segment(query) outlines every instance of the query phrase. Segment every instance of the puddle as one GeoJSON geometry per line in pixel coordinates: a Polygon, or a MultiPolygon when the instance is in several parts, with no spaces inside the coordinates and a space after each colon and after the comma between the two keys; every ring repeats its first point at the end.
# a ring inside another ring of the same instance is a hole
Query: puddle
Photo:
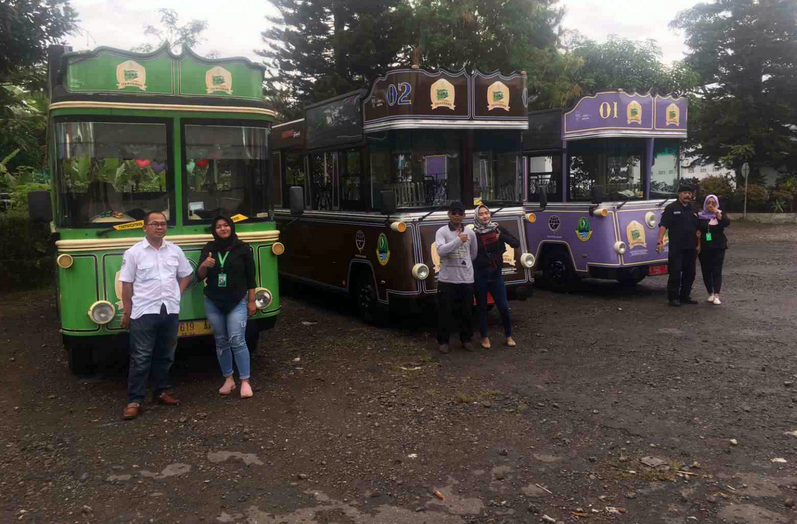
{"type": "Polygon", "coordinates": [[[236,452],[220,451],[218,452],[209,452],[207,455],[208,460],[213,463],[219,463],[227,461],[232,458],[238,459],[244,462],[244,464],[248,466],[253,464],[261,466],[265,464],[257,458],[256,454],[251,454],[236,452]]]}

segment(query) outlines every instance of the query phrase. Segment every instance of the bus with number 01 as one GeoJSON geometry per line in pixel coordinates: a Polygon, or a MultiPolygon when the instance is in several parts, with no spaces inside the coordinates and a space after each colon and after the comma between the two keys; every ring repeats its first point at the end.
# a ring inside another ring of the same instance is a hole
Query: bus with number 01
{"type": "MultiPolygon", "coordinates": [[[[263,104],[264,69],[244,58],[205,59],[186,49],[177,56],[165,45],[154,52],[143,54],[102,47],[89,52],[72,52],[70,47],[52,45],[48,62],[50,102],[48,128],[48,151],[53,190],[28,194],[31,220],[50,222],[56,250],[56,302],[70,369],[77,374],[87,373],[116,348],[126,348],[127,332],[121,326],[123,308],[119,275],[124,251],[143,239],[143,218],[148,211],[161,211],[168,221],[167,239],[182,248],[195,271],[202,246],[212,239],[209,228],[212,218],[222,213],[233,218],[239,238],[251,245],[256,265],[256,302],[258,310],[247,325],[247,341],[252,352],[256,349],[260,331],[273,327],[280,311],[276,259],[284,251],[274,220],[268,144],[274,113],[263,104]]],[[[181,299],[179,334],[181,339],[213,335],[204,312],[203,283],[195,280],[181,299]]]]}

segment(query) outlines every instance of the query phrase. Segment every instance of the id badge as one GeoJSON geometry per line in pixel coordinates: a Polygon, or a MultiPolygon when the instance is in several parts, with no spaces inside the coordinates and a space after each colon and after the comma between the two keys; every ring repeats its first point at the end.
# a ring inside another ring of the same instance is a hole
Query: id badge
{"type": "Polygon", "coordinates": [[[711,241],[712,239],[712,235],[709,231],[707,234],[706,232],[705,239],[707,241],[711,241]]]}
{"type": "Polygon", "coordinates": [[[221,288],[226,287],[227,283],[227,277],[225,273],[219,273],[218,276],[218,281],[217,286],[221,288]]]}

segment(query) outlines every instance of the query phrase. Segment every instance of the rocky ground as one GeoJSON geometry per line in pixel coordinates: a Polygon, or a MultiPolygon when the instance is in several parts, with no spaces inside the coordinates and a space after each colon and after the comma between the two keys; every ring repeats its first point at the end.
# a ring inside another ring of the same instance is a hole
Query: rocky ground
{"type": "MultiPolygon", "coordinates": [[[[150,405],[142,417],[129,423],[119,420],[125,399],[125,370],[109,367],[96,377],[74,377],[68,371],[48,290],[0,295],[0,416],[0,523],[341,523],[428,524],[572,522],[664,523],[721,522],[788,524],[797,522],[797,397],[795,349],[797,292],[797,227],[735,225],[731,229],[723,306],[665,307],[666,277],[650,278],[632,290],[610,282],[589,281],[567,295],[538,290],[530,301],[512,303],[518,348],[501,347],[498,318],[492,316],[493,349],[437,355],[432,323],[415,317],[381,330],[362,324],[333,296],[303,292],[284,298],[284,311],[275,330],[262,336],[253,371],[254,399],[217,396],[220,380],[214,354],[198,349],[179,352],[171,381],[183,404],[175,409],[150,405]]],[[[705,298],[699,277],[694,296],[705,298]]]]}

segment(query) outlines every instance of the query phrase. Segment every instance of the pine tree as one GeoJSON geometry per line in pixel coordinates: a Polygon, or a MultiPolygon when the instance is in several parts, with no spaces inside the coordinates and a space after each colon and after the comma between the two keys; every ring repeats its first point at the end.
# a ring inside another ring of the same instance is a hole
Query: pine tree
{"type": "Polygon", "coordinates": [[[797,0],[718,0],[711,3],[702,3],[680,13],[670,26],[685,31],[689,53],[685,60],[700,76],[700,84],[694,106],[695,111],[690,107],[690,142],[699,163],[723,163],[731,166],[738,172],[745,161],[750,162],[752,182],[760,167],[768,166],[778,168],[787,165],[793,172],[797,171],[797,0]]]}

